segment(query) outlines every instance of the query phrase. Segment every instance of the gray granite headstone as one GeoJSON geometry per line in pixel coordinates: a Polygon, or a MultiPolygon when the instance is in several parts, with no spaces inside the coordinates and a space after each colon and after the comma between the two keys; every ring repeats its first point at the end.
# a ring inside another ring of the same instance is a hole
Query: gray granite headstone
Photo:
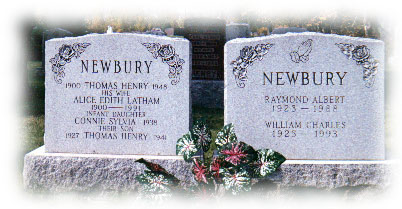
{"type": "Polygon", "coordinates": [[[189,130],[191,113],[190,94],[191,64],[189,55],[190,49],[189,41],[182,39],[139,34],[119,34],[115,33],[90,35],[73,38],[53,39],[46,42],[46,78],[45,121],[45,144],[46,152],[123,154],[175,155],[175,146],[177,139],[189,130]]]}
{"type": "Polygon", "coordinates": [[[239,140],[250,144],[257,148],[271,148],[280,152],[288,159],[362,160],[384,159],[385,152],[384,141],[384,42],[377,40],[307,32],[297,34],[273,35],[264,37],[232,40],[225,45],[225,124],[233,123],[239,140]]]}
{"type": "Polygon", "coordinates": [[[249,24],[245,23],[231,23],[226,25],[226,41],[229,41],[236,38],[248,38],[250,35],[250,28],[249,24]]]}

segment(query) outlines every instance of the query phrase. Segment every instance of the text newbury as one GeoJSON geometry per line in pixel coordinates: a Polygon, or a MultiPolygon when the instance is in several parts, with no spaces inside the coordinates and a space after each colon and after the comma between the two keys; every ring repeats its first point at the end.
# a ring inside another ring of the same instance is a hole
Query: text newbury
{"type": "Polygon", "coordinates": [[[238,139],[258,148],[271,148],[282,153],[289,159],[358,160],[373,160],[384,159],[385,154],[384,139],[384,42],[377,40],[306,32],[308,33],[292,33],[255,38],[230,40],[225,46],[225,124],[233,123],[238,139]]]}
{"type": "Polygon", "coordinates": [[[177,139],[187,132],[190,126],[191,107],[190,102],[190,90],[191,68],[189,58],[190,46],[188,41],[184,39],[135,34],[99,34],[73,38],[55,39],[46,42],[46,66],[45,143],[46,152],[90,153],[111,154],[132,154],[175,155],[175,146],[177,139]]]}

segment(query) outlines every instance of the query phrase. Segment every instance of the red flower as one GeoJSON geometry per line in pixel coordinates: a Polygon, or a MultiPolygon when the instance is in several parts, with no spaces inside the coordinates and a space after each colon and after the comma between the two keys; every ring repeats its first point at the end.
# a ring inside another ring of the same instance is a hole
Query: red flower
{"type": "Polygon", "coordinates": [[[207,171],[205,166],[200,163],[195,159],[194,158],[194,163],[195,163],[193,168],[193,172],[195,175],[195,177],[197,181],[207,183],[206,174],[207,171]]]}

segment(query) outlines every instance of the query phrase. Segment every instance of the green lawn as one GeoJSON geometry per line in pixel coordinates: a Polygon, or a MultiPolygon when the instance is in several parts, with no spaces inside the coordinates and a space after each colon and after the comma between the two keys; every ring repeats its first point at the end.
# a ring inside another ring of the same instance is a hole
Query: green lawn
{"type": "Polygon", "coordinates": [[[43,140],[44,130],[44,115],[40,116],[30,116],[25,118],[24,121],[24,131],[25,131],[23,143],[24,150],[24,154],[33,150],[43,145],[44,144],[43,140]]]}

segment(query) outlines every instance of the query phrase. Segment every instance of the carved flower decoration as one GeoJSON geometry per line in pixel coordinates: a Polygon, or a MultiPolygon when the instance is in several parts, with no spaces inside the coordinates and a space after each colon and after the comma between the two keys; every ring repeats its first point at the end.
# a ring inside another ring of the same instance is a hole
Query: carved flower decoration
{"type": "Polygon", "coordinates": [[[240,56],[242,59],[242,63],[244,63],[242,67],[243,68],[247,68],[247,66],[251,64],[255,61],[257,57],[257,53],[254,48],[255,47],[249,46],[245,46],[240,52],[240,56]]]}
{"type": "Polygon", "coordinates": [[[377,72],[379,64],[378,60],[375,60],[370,53],[370,50],[364,45],[360,45],[356,46],[352,44],[341,43],[337,43],[334,45],[336,45],[341,49],[342,53],[346,55],[350,60],[351,58],[355,60],[357,65],[361,65],[363,68],[363,79],[366,83],[366,87],[370,87],[373,86],[377,72]]]}
{"type": "Polygon", "coordinates": [[[184,63],[184,60],[179,58],[180,57],[176,54],[167,58],[164,58],[163,61],[164,62],[170,66],[170,67],[177,68],[181,68],[184,63]]]}
{"type": "Polygon", "coordinates": [[[268,50],[265,44],[257,44],[255,47],[255,51],[257,55],[257,58],[260,60],[262,60],[263,56],[268,53],[268,50]]]}
{"type": "Polygon", "coordinates": [[[159,54],[159,51],[161,47],[160,44],[152,43],[143,43],[143,44],[147,49],[153,56],[155,59],[158,58],[159,54]]]}
{"type": "Polygon", "coordinates": [[[365,63],[363,62],[367,61],[370,56],[370,50],[364,45],[360,45],[362,46],[356,46],[352,52],[352,57],[359,65],[365,63]]]}
{"type": "Polygon", "coordinates": [[[365,69],[377,69],[377,68],[379,65],[379,63],[375,60],[372,58],[368,58],[370,59],[366,59],[362,64],[365,69]]]}
{"type": "Polygon", "coordinates": [[[183,67],[183,64],[186,62],[178,57],[180,56],[176,54],[175,51],[174,47],[168,44],[169,45],[161,45],[158,43],[142,43],[153,56],[156,60],[159,57],[161,57],[163,63],[164,63],[168,64],[169,68],[169,72],[168,77],[173,80],[171,82],[172,85],[176,85],[180,80],[180,75],[182,71],[183,67]]]}
{"type": "Polygon", "coordinates": [[[71,58],[75,55],[75,51],[74,51],[72,46],[71,45],[67,45],[63,44],[59,49],[59,53],[61,60],[63,60],[68,63],[72,62],[71,61],[71,58]]]}
{"type": "Polygon", "coordinates": [[[247,68],[252,65],[254,61],[258,60],[262,60],[264,55],[268,53],[268,50],[274,45],[273,44],[266,44],[258,44],[255,46],[247,46],[243,47],[240,51],[240,56],[235,59],[237,60],[230,62],[233,67],[233,73],[235,77],[238,87],[243,88],[245,87],[245,81],[247,81],[247,68]]]}
{"type": "Polygon", "coordinates": [[[175,55],[175,51],[174,48],[170,45],[162,45],[159,50],[158,53],[161,58],[162,56],[162,59],[166,60],[166,63],[170,58],[171,60],[171,57],[175,55]]]}
{"type": "Polygon", "coordinates": [[[58,70],[63,67],[66,63],[63,59],[62,61],[61,58],[59,54],[56,54],[55,57],[51,58],[49,61],[52,65],[52,71],[56,73],[61,70],[58,70]]]}
{"type": "Polygon", "coordinates": [[[74,57],[78,58],[85,50],[90,44],[91,43],[75,43],[72,45],[63,44],[59,49],[59,52],[52,58],[48,61],[52,64],[52,71],[54,74],[54,79],[56,83],[61,84],[62,82],[62,78],[64,78],[65,74],[64,69],[66,64],[71,62],[72,57],[74,57]]]}

